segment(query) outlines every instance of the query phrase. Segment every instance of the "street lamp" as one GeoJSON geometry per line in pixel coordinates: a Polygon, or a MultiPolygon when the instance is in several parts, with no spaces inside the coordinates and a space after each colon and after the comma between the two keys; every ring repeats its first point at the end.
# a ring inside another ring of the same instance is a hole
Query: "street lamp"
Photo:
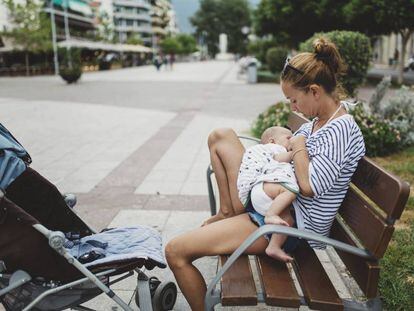
{"type": "Polygon", "coordinates": [[[55,75],[58,75],[59,73],[59,68],[57,50],[56,30],[55,20],[54,9],[53,0],[51,0],[50,3],[50,13],[51,21],[52,39],[52,43],[54,55],[54,67],[55,75]]]}
{"type": "Polygon", "coordinates": [[[248,26],[244,26],[241,28],[241,31],[244,35],[248,35],[250,31],[250,28],[248,26]]]}
{"type": "Polygon", "coordinates": [[[69,0],[66,0],[65,2],[64,11],[64,15],[65,33],[65,40],[67,43],[66,50],[67,48],[67,53],[69,68],[72,69],[72,61],[71,56],[69,43],[70,37],[69,27],[68,16],[68,12],[69,0]]]}

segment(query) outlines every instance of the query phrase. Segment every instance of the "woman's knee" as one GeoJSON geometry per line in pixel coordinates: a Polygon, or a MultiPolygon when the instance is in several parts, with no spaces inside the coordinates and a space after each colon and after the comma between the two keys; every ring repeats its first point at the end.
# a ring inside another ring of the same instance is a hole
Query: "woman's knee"
{"type": "Polygon", "coordinates": [[[215,129],[209,134],[208,141],[208,145],[210,149],[212,145],[228,137],[234,136],[238,136],[237,135],[233,129],[229,128],[217,128],[219,129],[215,129]]]}
{"type": "Polygon", "coordinates": [[[165,253],[166,259],[170,268],[172,269],[174,268],[178,268],[186,264],[190,261],[186,258],[185,252],[182,251],[182,244],[178,238],[175,238],[170,241],[167,244],[165,248],[165,253]]]}

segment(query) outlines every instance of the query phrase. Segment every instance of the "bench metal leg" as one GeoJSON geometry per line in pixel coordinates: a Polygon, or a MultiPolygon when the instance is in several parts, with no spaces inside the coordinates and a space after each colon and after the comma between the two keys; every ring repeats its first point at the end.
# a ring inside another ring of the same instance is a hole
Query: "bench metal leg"
{"type": "Polygon", "coordinates": [[[212,293],[205,298],[205,310],[208,311],[214,311],[214,306],[220,303],[221,303],[221,294],[219,290],[214,290],[213,293],[212,293]]]}
{"type": "Polygon", "coordinates": [[[344,299],[343,302],[344,306],[344,310],[349,311],[378,311],[382,310],[382,303],[380,298],[376,297],[365,302],[351,301],[353,300],[344,299]]]}
{"type": "Polygon", "coordinates": [[[213,187],[211,179],[211,175],[214,173],[210,164],[207,169],[207,185],[208,189],[209,199],[211,214],[212,216],[216,215],[217,211],[216,203],[214,194],[213,187]]]}

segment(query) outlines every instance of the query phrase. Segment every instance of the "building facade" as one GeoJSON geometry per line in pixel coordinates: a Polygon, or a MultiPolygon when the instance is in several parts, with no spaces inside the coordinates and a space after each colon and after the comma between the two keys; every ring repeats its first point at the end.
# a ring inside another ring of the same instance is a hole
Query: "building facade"
{"type": "Polygon", "coordinates": [[[138,37],[143,41],[145,45],[150,46],[152,38],[151,19],[150,13],[151,7],[149,0],[113,0],[112,4],[113,10],[112,14],[114,23],[115,35],[115,40],[121,43],[125,43],[130,38],[138,37]]]}
{"type": "MultiPolygon", "coordinates": [[[[391,65],[395,63],[395,56],[401,55],[402,49],[402,40],[401,35],[393,33],[393,34],[386,36],[382,36],[375,42],[373,50],[373,56],[375,63],[380,64],[387,65],[391,65]]],[[[414,54],[414,33],[410,38],[406,46],[405,63],[406,64],[408,59],[414,54]]]]}

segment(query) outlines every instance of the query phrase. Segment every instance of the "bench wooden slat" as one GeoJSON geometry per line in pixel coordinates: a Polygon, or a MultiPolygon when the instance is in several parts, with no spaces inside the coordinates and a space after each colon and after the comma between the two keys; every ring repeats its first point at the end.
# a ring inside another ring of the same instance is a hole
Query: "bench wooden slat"
{"type": "Polygon", "coordinates": [[[350,188],[339,210],[341,216],[346,223],[352,230],[365,247],[371,251],[375,256],[377,258],[382,258],[394,230],[393,226],[385,224],[385,222],[363,197],[353,189],[350,188]]]}
{"type": "Polygon", "coordinates": [[[352,178],[352,182],[366,195],[386,213],[389,218],[394,220],[399,219],[408,199],[410,189],[408,183],[402,181],[397,177],[389,173],[368,158],[364,157],[359,163],[357,169],[352,178]]]}
{"type": "MultiPolygon", "coordinates": [[[[336,250],[337,253],[344,263],[353,277],[360,287],[361,289],[368,298],[373,298],[377,296],[377,292],[379,277],[380,268],[377,261],[368,261],[360,257],[351,254],[336,250]]],[[[342,227],[339,222],[335,220],[331,230],[331,237],[338,240],[348,244],[356,246],[353,240],[349,237],[347,233],[342,227]]]]}
{"type": "Polygon", "coordinates": [[[288,125],[292,132],[294,132],[298,130],[302,124],[309,122],[310,120],[307,119],[301,115],[297,113],[290,113],[289,116],[288,121],[288,125]]]}
{"type": "Polygon", "coordinates": [[[291,276],[285,263],[275,260],[265,255],[256,256],[256,262],[263,291],[266,304],[272,306],[299,308],[301,303],[299,294],[298,294],[291,276]]]}
{"type": "MultiPolygon", "coordinates": [[[[245,255],[238,258],[223,276],[221,282],[221,296],[222,294],[221,301],[223,306],[238,306],[242,305],[246,306],[253,305],[257,305],[257,295],[256,288],[250,264],[248,256],[245,255]]],[[[229,256],[220,256],[220,263],[223,267],[229,256]]]]}
{"type": "Polygon", "coordinates": [[[298,279],[303,291],[305,299],[311,309],[324,310],[343,310],[343,304],[334,287],[318,258],[313,250],[306,241],[301,240],[299,245],[293,254],[295,259],[294,264],[295,269],[298,275],[298,279]]]}

